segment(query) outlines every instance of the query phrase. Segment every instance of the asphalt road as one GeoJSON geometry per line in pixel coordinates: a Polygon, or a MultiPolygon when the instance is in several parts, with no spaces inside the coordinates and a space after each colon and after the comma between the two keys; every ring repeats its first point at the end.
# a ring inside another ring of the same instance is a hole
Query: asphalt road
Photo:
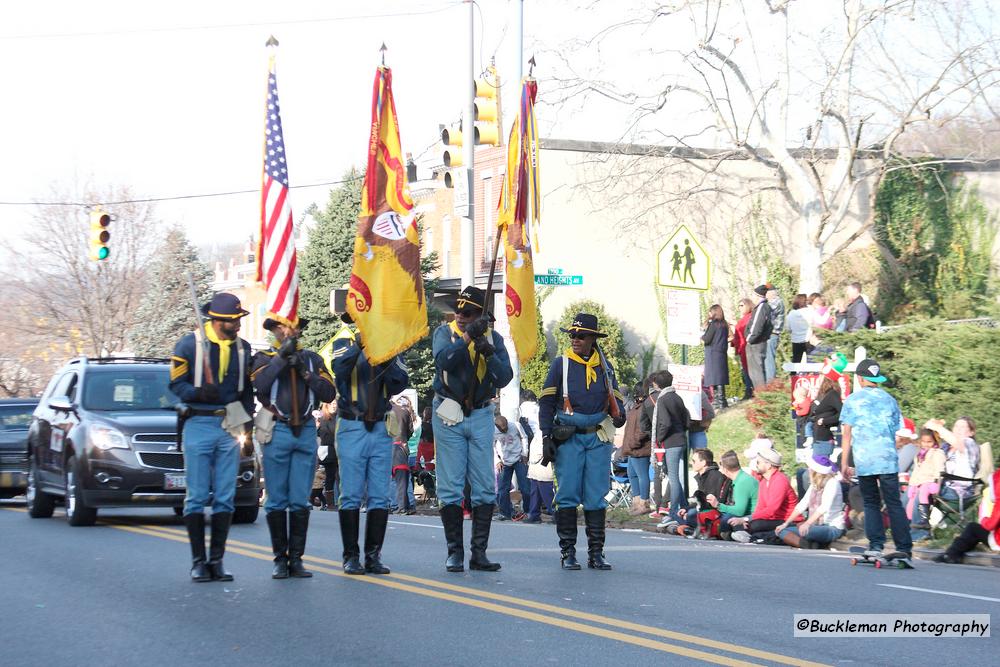
{"type": "Polygon", "coordinates": [[[59,509],[53,519],[31,520],[19,504],[0,504],[0,586],[4,612],[0,625],[0,664],[20,667],[38,665],[332,665],[460,665],[565,664],[569,665],[726,664],[997,665],[998,638],[793,638],[793,613],[992,613],[1000,611],[1000,579],[994,569],[918,562],[913,572],[850,566],[845,554],[689,540],[630,531],[609,530],[606,552],[614,571],[560,571],[554,526],[494,523],[490,557],[503,563],[501,572],[446,574],[443,531],[435,517],[406,516],[391,520],[383,556],[393,575],[349,577],[340,572],[340,541],[336,513],[313,512],[307,554],[312,580],[270,580],[269,541],[265,522],[232,527],[227,563],[235,582],[195,584],[188,580],[189,551],[182,524],[171,514],[153,510],[104,510],[97,527],[71,528],[59,509]]]}

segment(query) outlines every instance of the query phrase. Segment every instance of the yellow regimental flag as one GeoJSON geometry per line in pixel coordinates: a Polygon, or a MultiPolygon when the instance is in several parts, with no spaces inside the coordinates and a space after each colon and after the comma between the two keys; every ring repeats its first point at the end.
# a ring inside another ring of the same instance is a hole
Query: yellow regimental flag
{"type": "Polygon", "coordinates": [[[537,224],[539,220],[538,169],[538,153],[533,106],[537,91],[537,82],[526,78],[522,86],[521,103],[519,113],[512,127],[508,144],[507,166],[499,203],[498,225],[504,236],[506,296],[506,308],[512,337],[519,362],[524,365],[537,352],[537,311],[534,287],[534,275],[531,237],[537,237],[537,224]]]}
{"type": "Polygon", "coordinates": [[[413,203],[408,190],[391,87],[391,69],[379,66],[374,82],[371,131],[369,137],[369,151],[346,307],[361,334],[364,351],[371,364],[379,364],[404,351],[428,333],[427,311],[420,265],[420,243],[415,220],[409,216],[413,203]]]}

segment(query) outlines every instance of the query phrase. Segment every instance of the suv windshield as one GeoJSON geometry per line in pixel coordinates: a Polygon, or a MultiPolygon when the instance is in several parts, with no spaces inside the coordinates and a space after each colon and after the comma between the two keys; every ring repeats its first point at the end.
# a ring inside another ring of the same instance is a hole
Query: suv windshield
{"type": "Polygon", "coordinates": [[[84,383],[82,404],[85,409],[96,411],[128,411],[166,409],[172,408],[179,400],[168,388],[169,380],[169,369],[165,366],[161,368],[132,370],[119,368],[95,370],[88,372],[84,383]]]}
{"type": "Polygon", "coordinates": [[[30,405],[10,405],[6,406],[0,406],[0,430],[13,431],[27,431],[31,423],[34,406],[30,405]]]}

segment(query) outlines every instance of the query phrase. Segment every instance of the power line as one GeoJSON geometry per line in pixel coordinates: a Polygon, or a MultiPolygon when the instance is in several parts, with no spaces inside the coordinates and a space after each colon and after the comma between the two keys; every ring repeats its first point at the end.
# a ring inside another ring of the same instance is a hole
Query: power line
{"type": "Polygon", "coordinates": [[[460,3],[456,0],[436,8],[419,11],[392,12],[380,14],[357,15],[336,17],[276,21],[165,27],[155,27],[115,30],[66,33],[16,34],[10,35],[0,35],[0,40],[49,39],[153,33],[224,29],[254,27],[263,27],[312,23],[324,23],[386,18],[428,15],[448,10],[460,3]]]}
{"type": "MultiPolygon", "coordinates": [[[[0,206],[68,206],[75,207],[80,206],[87,207],[95,204],[112,205],[139,203],[150,203],[237,195],[248,194],[258,194],[262,191],[259,189],[207,193],[191,194],[100,202],[52,202],[40,201],[26,202],[0,201],[0,206]]],[[[360,180],[364,177],[359,175],[353,178],[340,180],[301,185],[292,185],[289,189],[300,189],[329,186],[340,185],[360,180]]]]}

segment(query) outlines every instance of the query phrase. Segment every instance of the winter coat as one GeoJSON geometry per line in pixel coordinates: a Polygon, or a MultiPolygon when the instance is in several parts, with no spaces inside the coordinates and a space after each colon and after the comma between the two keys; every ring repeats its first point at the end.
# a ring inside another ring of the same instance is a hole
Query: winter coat
{"type": "Polygon", "coordinates": [[[674,390],[664,392],[657,398],[656,413],[656,432],[655,437],[657,445],[662,448],[682,447],[687,445],[687,432],[690,422],[690,415],[680,396],[674,390]]]}
{"type": "Polygon", "coordinates": [[[812,417],[814,425],[813,441],[833,441],[832,427],[839,426],[842,401],[839,388],[835,388],[830,390],[812,405],[812,417]],[[818,423],[822,417],[823,423],[818,423]]]}
{"type": "Polygon", "coordinates": [[[723,487],[724,483],[727,479],[720,471],[717,465],[713,463],[708,465],[702,473],[694,475],[697,486],[696,496],[699,504],[699,510],[704,511],[712,509],[705,499],[706,495],[713,495],[718,498],[722,497],[723,487]]]}
{"type": "Polygon", "coordinates": [[[727,351],[729,346],[728,337],[728,324],[721,320],[711,320],[701,338],[704,344],[705,363],[703,384],[707,386],[729,385],[729,373],[727,351]]]}
{"type": "Polygon", "coordinates": [[[554,478],[553,473],[553,463],[541,466],[543,438],[540,429],[535,431],[529,447],[529,463],[527,475],[529,479],[544,482],[552,482],[554,478]]]}
{"type": "Polygon", "coordinates": [[[622,457],[648,457],[651,453],[651,423],[644,423],[644,410],[646,401],[633,405],[627,413],[621,450],[622,457]]]}
{"type": "Polygon", "coordinates": [[[752,313],[750,322],[747,326],[747,332],[746,336],[748,344],[758,344],[768,341],[772,331],[772,314],[771,309],[766,300],[762,300],[755,308],[752,313]]]}
{"type": "Polygon", "coordinates": [[[847,306],[845,314],[846,326],[846,331],[851,332],[874,327],[874,319],[868,306],[860,296],[847,306]]]}
{"type": "Polygon", "coordinates": [[[733,346],[739,358],[744,369],[747,368],[746,348],[747,342],[747,328],[751,319],[752,311],[742,316],[734,328],[734,335],[733,346]]]}

